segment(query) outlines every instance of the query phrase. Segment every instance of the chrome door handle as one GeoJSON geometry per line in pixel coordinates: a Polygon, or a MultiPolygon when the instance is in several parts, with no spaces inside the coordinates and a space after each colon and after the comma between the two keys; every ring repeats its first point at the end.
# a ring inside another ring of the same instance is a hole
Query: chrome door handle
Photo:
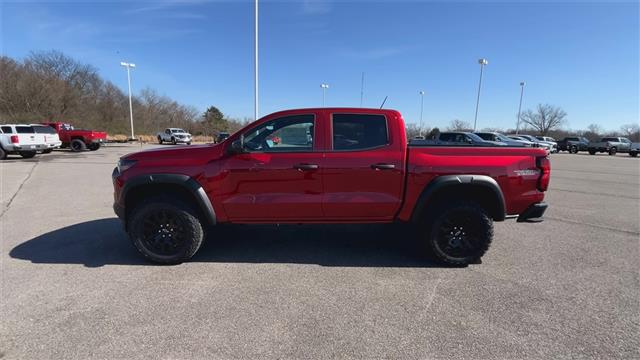
{"type": "Polygon", "coordinates": [[[389,164],[380,163],[376,164],[372,164],[371,167],[372,169],[379,170],[386,170],[395,169],[395,165],[393,164],[389,164]]]}
{"type": "Polygon", "coordinates": [[[302,171],[315,170],[319,168],[319,166],[315,164],[309,164],[303,163],[301,164],[297,164],[292,167],[297,170],[302,171]]]}

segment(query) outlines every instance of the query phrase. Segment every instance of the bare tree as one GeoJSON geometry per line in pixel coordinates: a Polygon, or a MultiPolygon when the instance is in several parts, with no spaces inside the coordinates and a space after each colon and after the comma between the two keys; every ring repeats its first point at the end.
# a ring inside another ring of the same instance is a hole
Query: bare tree
{"type": "Polygon", "coordinates": [[[636,142],[640,142],[640,126],[636,123],[629,123],[631,124],[626,124],[622,125],[620,129],[623,136],[628,137],[631,141],[636,142]]]}
{"type": "Polygon", "coordinates": [[[538,104],[537,108],[535,112],[530,109],[526,111],[522,114],[522,121],[526,124],[530,126],[541,135],[546,136],[550,131],[560,127],[565,123],[566,119],[567,113],[559,107],[548,104],[538,104]]]}
{"type": "Polygon", "coordinates": [[[414,123],[410,123],[406,125],[406,133],[407,139],[413,139],[418,136],[424,136],[430,132],[432,130],[428,127],[420,127],[420,125],[414,123]]]}
{"type": "Polygon", "coordinates": [[[463,131],[468,132],[473,131],[471,125],[467,122],[462,120],[456,119],[455,119],[450,122],[448,129],[450,131],[463,131]]]}

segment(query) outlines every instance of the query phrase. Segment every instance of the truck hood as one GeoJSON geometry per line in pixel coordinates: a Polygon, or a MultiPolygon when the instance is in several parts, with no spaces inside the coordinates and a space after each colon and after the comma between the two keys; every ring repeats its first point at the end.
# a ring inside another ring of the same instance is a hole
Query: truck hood
{"type": "Polygon", "coordinates": [[[223,154],[223,148],[222,144],[208,144],[204,145],[196,145],[173,147],[160,147],[141,151],[125,155],[121,158],[125,160],[148,161],[158,161],[160,162],[168,160],[183,160],[181,159],[192,161],[195,159],[202,159],[208,162],[220,158],[223,154]]]}

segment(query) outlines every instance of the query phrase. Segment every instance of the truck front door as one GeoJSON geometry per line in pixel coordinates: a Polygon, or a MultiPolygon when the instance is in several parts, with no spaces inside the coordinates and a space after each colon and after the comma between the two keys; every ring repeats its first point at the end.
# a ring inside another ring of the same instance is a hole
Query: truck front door
{"type": "Polygon", "coordinates": [[[229,219],[236,222],[251,221],[291,221],[322,218],[322,182],[320,174],[320,166],[323,155],[322,150],[315,140],[315,132],[317,120],[315,114],[301,114],[275,118],[259,124],[244,133],[244,143],[245,153],[230,156],[221,165],[219,198],[229,219]]]}

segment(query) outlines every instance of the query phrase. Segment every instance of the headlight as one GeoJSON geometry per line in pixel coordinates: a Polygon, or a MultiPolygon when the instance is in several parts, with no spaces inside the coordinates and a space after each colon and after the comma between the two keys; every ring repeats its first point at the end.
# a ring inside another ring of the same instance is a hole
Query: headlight
{"type": "Polygon", "coordinates": [[[134,160],[120,159],[117,164],[118,172],[121,173],[122,173],[132,167],[136,162],[136,160],[134,160]]]}

